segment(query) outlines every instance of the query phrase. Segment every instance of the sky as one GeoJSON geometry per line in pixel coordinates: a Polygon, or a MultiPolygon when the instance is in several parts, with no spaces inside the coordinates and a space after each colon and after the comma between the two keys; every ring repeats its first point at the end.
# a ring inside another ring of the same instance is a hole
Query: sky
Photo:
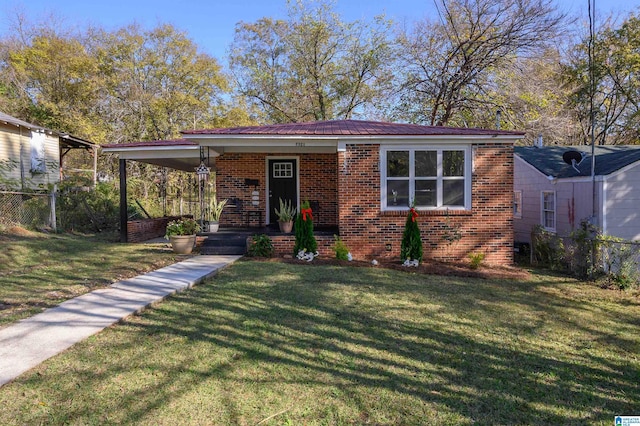
{"type": "MultiPolygon", "coordinates": [[[[70,27],[82,28],[91,25],[113,30],[135,22],[146,28],[152,28],[161,23],[168,23],[185,32],[198,46],[200,50],[215,57],[222,63],[226,63],[227,50],[233,39],[235,26],[239,21],[254,22],[262,17],[286,18],[286,0],[75,0],[0,0],[0,36],[8,33],[12,16],[21,9],[30,21],[36,21],[52,13],[70,27]]],[[[434,0],[335,0],[337,11],[345,21],[360,19],[367,20],[382,13],[396,22],[410,23],[428,16],[435,17],[434,0]]],[[[596,0],[596,15],[623,14],[640,10],[640,0],[596,0]]],[[[588,0],[555,0],[560,10],[586,19],[588,0]]]]}

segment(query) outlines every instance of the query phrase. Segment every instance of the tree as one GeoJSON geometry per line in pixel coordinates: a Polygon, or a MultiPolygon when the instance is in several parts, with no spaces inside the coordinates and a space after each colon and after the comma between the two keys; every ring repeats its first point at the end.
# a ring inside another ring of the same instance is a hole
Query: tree
{"type": "Polygon", "coordinates": [[[397,118],[434,125],[475,125],[471,120],[476,109],[495,110],[496,104],[486,95],[490,90],[495,89],[494,72],[513,61],[516,57],[537,52],[556,37],[564,16],[556,12],[550,0],[438,0],[439,21],[426,20],[418,23],[411,29],[402,31],[397,38],[400,59],[399,68],[404,71],[400,83],[398,106],[393,110],[397,118]]]}
{"type": "Polygon", "coordinates": [[[604,24],[604,28],[595,35],[593,50],[594,54],[592,74],[590,77],[588,50],[590,41],[586,38],[575,46],[569,60],[565,62],[564,77],[575,88],[570,97],[570,104],[576,112],[582,131],[582,143],[589,144],[592,122],[595,126],[595,139],[597,145],[612,144],[637,144],[640,136],[640,61],[640,18],[632,14],[616,29],[610,19],[604,24]],[[592,121],[590,108],[591,98],[594,106],[594,121],[592,121]],[[591,82],[594,90],[592,94],[591,82]]]}
{"type": "Polygon", "coordinates": [[[101,71],[105,77],[107,96],[103,106],[106,116],[115,127],[112,131],[117,137],[112,142],[175,138],[181,130],[205,126],[213,120],[220,105],[222,95],[229,90],[227,81],[217,61],[208,55],[198,52],[197,46],[181,32],[166,23],[149,31],[144,31],[137,25],[128,26],[113,33],[98,31],[93,35],[95,55],[99,58],[101,71]]]}
{"type": "Polygon", "coordinates": [[[100,100],[100,88],[103,83],[98,71],[98,63],[86,48],[80,36],[69,31],[59,31],[49,26],[29,26],[22,17],[18,17],[18,22],[12,36],[4,39],[0,43],[2,53],[0,57],[0,87],[2,87],[3,109],[29,121],[34,122],[47,127],[85,137],[103,135],[104,131],[99,119],[92,107],[100,100]]]}
{"type": "MultiPolygon", "coordinates": [[[[501,112],[502,128],[517,129],[526,133],[522,143],[531,145],[540,134],[547,143],[569,145],[579,144],[581,140],[581,131],[576,115],[569,102],[572,86],[562,79],[562,55],[559,49],[554,47],[538,54],[535,58],[521,57],[494,71],[495,90],[488,91],[488,98],[493,100],[501,112]]],[[[473,122],[487,128],[495,127],[496,109],[479,109],[474,112],[473,122]]]]}
{"type": "Polygon", "coordinates": [[[327,3],[306,3],[300,0],[296,2],[289,2],[289,17],[288,21],[263,18],[254,23],[238,23],[231,48],[230,65],[240,93],[261,110],[266,122],[293,122],[351,118],[372,105],[374,100],[385,90],[391,78],[389,64],[390,48],[386,35],[391,24],[380,17],[371,26],[359,21],[343,23],[327,3]]]}

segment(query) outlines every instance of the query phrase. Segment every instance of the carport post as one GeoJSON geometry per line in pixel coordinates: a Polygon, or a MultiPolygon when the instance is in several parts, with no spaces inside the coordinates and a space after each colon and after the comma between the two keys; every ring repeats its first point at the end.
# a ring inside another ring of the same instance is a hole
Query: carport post
{"type": "Polygon", "coordinates": [[[120,241],[124,243],[128,242],[127,233],[127,222],[128,218],[127,205],[127,186],[126,163],[126,159],[119,159],[119,168],[120,190],[120,241]]]}

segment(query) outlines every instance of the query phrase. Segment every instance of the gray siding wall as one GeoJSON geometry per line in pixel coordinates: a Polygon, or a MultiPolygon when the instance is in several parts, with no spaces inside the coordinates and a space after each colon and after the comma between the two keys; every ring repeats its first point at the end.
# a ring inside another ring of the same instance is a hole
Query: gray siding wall
{"type": "Polygon", "coordinates": [[[546,191],[556,191],[556,233],[561,236],[566,236],[579,226],[581,220],[589,218],[592,212],[592,186],[591,182],[551,181],[545,176],[516,155],[514,162],[514,191],[522,191],[522,219],[514,218],[515,242],[530,242],[532,229],[542,223],[541,212],[541,192],[546,191]]]}
{"type": "Polygon", "coordinates": [[[605,203],[604,207],[605,213],[605,219],[603,229],[606,234],[630,240],[640,240],[640,164],[636,164],[611,175],[607,177],[605,181],[604,192],[605,203]]]}

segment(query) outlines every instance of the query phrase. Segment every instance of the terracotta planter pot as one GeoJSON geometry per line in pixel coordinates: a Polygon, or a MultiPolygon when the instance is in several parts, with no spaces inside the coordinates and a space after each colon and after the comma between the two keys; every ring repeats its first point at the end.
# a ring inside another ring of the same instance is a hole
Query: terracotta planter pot
{"type": "Polygon", "coordinates": [[[278,221],[279,225],[280,231],[284,233],[291,233],[292,231],[293,225],[293,221],[285,221],[287,222],[278,221]]]}
{"type": "Polygon", "coordinates": [[[192,251],[196,241],[196,235],[187,235],[185,236],[178,235],[174,236],[169,237],[172,248],[175,253],[180,254],[190,254],[192,251]]]}

